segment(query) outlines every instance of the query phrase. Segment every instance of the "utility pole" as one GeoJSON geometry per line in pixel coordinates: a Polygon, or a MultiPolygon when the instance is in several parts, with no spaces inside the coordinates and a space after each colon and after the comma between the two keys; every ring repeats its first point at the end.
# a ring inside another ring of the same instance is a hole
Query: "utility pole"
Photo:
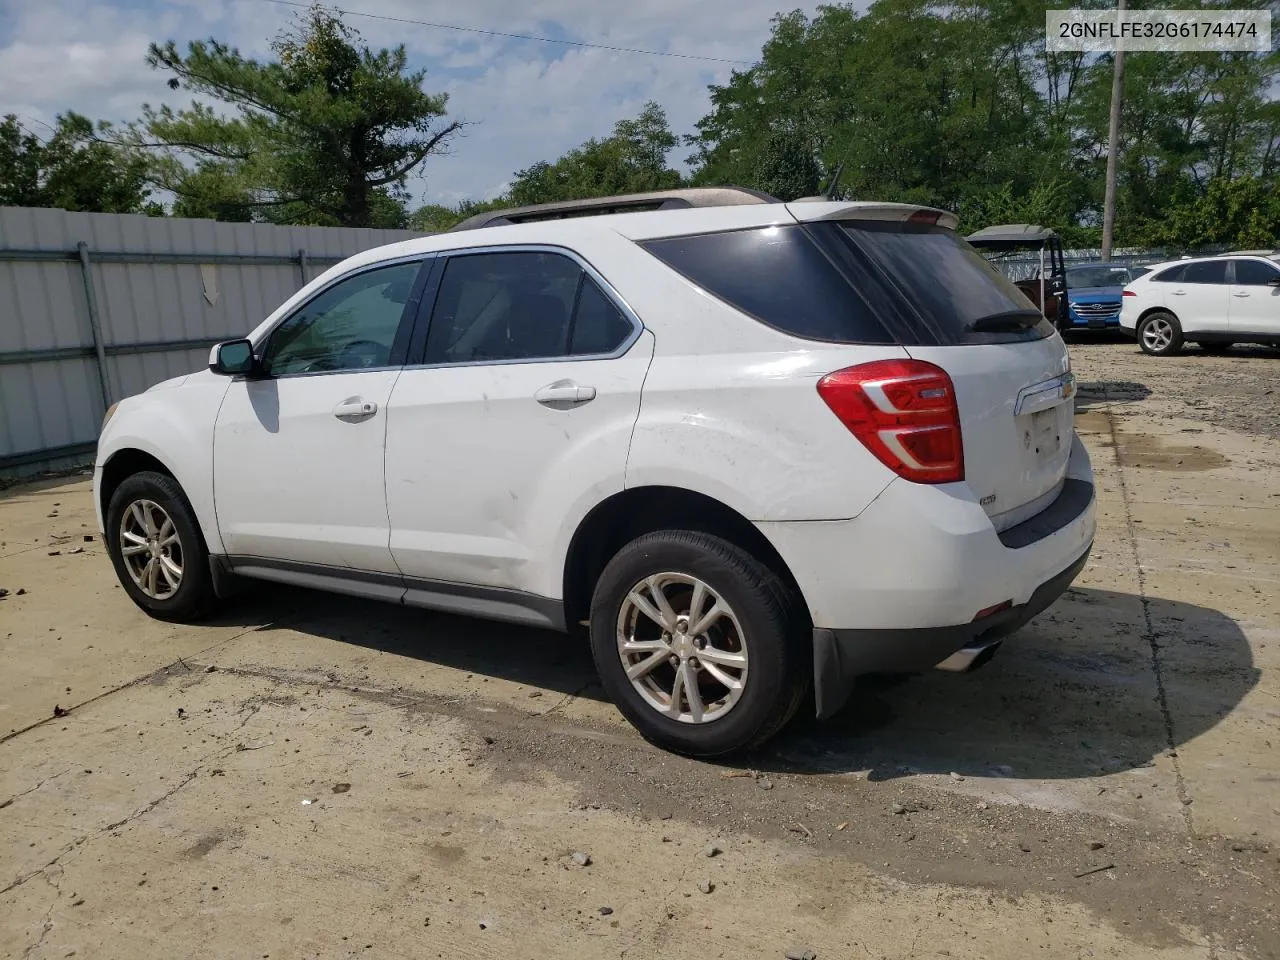
{"type": "MultiPolygon", "coordinates": [[[[1109,122],[1108,147],[1104,202],[1104,213],[1101,258],[1103,262],[1110,261],[1114,234],[1119,127],[1123,90],[1124,57],[1123,40],[1119,39],[1114,53],[1113,76],[1109,122]]],[[[1117,25],[1121,21],[1119,16],[1125,9],[1125,0],[1117,0],[1117,25]]]]}

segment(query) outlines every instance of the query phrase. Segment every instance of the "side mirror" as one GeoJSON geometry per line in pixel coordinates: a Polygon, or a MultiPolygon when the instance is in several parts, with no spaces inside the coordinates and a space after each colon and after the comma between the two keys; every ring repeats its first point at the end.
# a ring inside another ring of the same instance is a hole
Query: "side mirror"
{"type": "Polygon", "coordinates": [[[226,376],[246,375],[254,372],[256,365],[251,342],[247,338],[219,343],[212,348],[208,367],[213,373],[226,376]]]}

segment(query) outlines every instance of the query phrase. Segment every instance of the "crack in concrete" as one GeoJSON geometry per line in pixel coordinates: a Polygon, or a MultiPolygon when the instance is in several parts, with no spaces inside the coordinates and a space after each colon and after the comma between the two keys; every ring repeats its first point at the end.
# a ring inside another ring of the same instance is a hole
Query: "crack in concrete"
{"type": "Polygon", "coordinates": [[[69,767],[57,773],[41,779],[35,785],[17,793],[0,803],[0,810],[4,809],[23,797],[39,790],[44,784],[64,775],[73,769],[69,767]]]}
{"type": "Polygon", "coordinates": [[[139,819],[152,811],[196,779],[204,768],[211,762],[225,758],[236,751],[236,746],[218,752],[206,758],[195,768],[183,777],[181,781],[158,797],[119,820],[104,826],[64,846],[54,858],[44,865],[16,878],[0,890],[0,896],[22,886],[36,877],[42,876],[55,867],[61,870],[61,860],[87,842],[105,834],[110,833],[139,819]]]}
{"type": "Polygon", "coordinates": [[[1159,653],[1160,647],[1152,619],[1145,571],[1139,547],[1124,466],[1121,460],[1118,436],[1108,386],[1104,386],[1107,405],[1104,409],[1112,445],[1112,454],[1116,467],[1127,534],[1131,549],[1139,591],[1139,597],[1150,654],[1151,666],[1157,689],[1157,700],[1164,729],[1169,756],[1173,765],[1176,792],[1183,821],[1188,833],[1194,836],[1196,832],[1189,807],[1191,800],[1177,753],[1172,714],[1169,706],[1163,668],[1159,653]]]}
{"type": "MultiPolygon", "coordinates": [[[[0,737],[0,744],[6,743],[45,724],[57,719],[64,719],[70,713],[145,682],[180,665],[191,671],[191,667],[186,662],[185,658],[179,657],[174,661],[80,702],[72,704],[59,716],[49,715],[24,727],[10,731],[0,737]]],[[[224,644],[230,643],[261,628],[254,626],[230,637],[220,640],[193,655],[199,657],[224,644]]]]}
{"type": "Polygon", "coordinates": [[[29,960],[32,954],[43,945],[45,939],[53,927],[52,918],[52,913],[61,897],[61,888],[62,872],[60,867],[56,879],[50,879],[49,875],[44,876],[45,881],[55,889],[55,897],[51,902],[42,919],[40,932],[36,940],[25,948],[22,955],[22,960],[29,960]]]}

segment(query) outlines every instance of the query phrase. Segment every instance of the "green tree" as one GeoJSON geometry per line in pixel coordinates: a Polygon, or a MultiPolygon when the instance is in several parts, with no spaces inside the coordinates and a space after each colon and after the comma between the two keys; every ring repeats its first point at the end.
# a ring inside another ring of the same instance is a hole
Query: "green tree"
{"type": "Polygon", "coordinates": [[[70,113],[58,117],[52,135],[44,142],[20,125],[17,116],[7,115],[0,122],[0,205],[51,207],[74,211],[125,213],[158,212],[158,207],[148,204],[144,161],[139,157],[117,147],[95,140],[92,122],[83,116],[70,113]]]}
{"type": "Polygon", "coordinates": [[[683,178],[680,173],[667,165],[667,156],[677,143],[677,138],[670,131],[664,110],[654,102],[648,102],[636,118],[619,120],[609,138],[588,140],[553,162],[542,161],[517,172],[514,176],[507,199],[516,206],[667,189],[681,186],[683,178]]]}
{"type": "Polygon", "coordinates": [[[405,47],[372,51],[336,14],[317,5],[272,43],[275,61],[258,62],[215,40],[192,42],[184,56],[173,42],[150,46],[147,63],[173,75],[168,84],[219,101],[221,109],[199,102],[184,110],[144,107],[144,116],[126,139],[156,151],[152,177],[175,196],[174,212],[230,219],[345,226],[403,225],[407,178],[432,155],[443,151],[461,124],[446,120],[447,95],[424,92],[425,71],[408,71],[405,47]]]}
{"type": "MultiPolygon", "coordinates": [[[[732,182],[773,191],[792,189],[776,185],[779,143],[807,143],[823,171],[845,164],[840,193],[848,197],[920,202],[960,211],[967,226],[979,227],[998,219],[1037,219],[1084,243],[1096,233],[1101,213],[1112,68],[1110,55],[1047,52],[1044,33],[1045,3],[1008,0],[876,0],[863,9],[851,4],[820,6],[812,19],[799,11],[777,16],[758,63],[710,89],[711,108],[689,141],[695,183],[732,182]]],[[[1280,54],[1216,53],[1130,53],[1127,64],[1119,171],[1118,234],[1124,244],[1152,237],[1167,209],[1203,198],[1212,179],[1254,177],[1280,191],[1280,54]]],[[[1108,0],[1084,0],[1083,6],[1110,7],[1108,0]]],[[[1241,0],[1244,6],[1265,6],[1275,0],[1241,0]]]]}
{"type": "Polygon", "coordinates": [[[772,134],[757,159],[753,179],[759,189],[784,201],[818,194],[823,176],[823,170],[808,139],[801,134],[787,131],[772,134]]]}
{"type": "Polygon", "coordinates": [[[464,200],[454,206],[435,204],[427,204],[410,214],[407,224],[409,228],[431,233],[446,231],[466,219],[480,213],[513,205],[504,196],[495,199],[484,201],[464,200]]]}

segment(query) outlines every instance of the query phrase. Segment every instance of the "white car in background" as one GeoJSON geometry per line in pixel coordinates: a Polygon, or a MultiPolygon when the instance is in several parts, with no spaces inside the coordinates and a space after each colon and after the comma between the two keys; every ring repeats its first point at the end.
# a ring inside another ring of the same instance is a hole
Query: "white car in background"
{"type": "Polygon", "coordinates": [[[1185,342],[1195,342],[1208,352],[1224,352],[1234,343],[1263,343],[1280,347],[1280,257],[1267,254],[1228,255],[1186,259],[1152,266],[1148,273],[1130,282],[1123,290],[1120,329],[1136,338],[1144,353],[1159,356],[1178,354],[1185,342]]]}
{"type": "Polygon", "coordinates": [[[363,252],[313,280],[245,338],[215,346],[208,369],[164,383],[107,411],[93,481],[100,527],[124,591],[151,616],[184,621],[204,615],[237,577],[272,581],[558,630],[585,628],[604,687],[625,716],[651,741],[691,755],[714,756],[760,743],[781,728],[811,692],[819,717],[841,708],[859,675],[940,667],[965,671],[988,660],[1004,636],[1053,603],[1083,567],[1095,536],[1095,495],[1089,457],[1072,427],[1075,384],[1063,340],[1031,303],[955,234],[952,214],[898,203],[776,202],[748,191],[716,188],[483,213],[450,232],[363,252]]]}

